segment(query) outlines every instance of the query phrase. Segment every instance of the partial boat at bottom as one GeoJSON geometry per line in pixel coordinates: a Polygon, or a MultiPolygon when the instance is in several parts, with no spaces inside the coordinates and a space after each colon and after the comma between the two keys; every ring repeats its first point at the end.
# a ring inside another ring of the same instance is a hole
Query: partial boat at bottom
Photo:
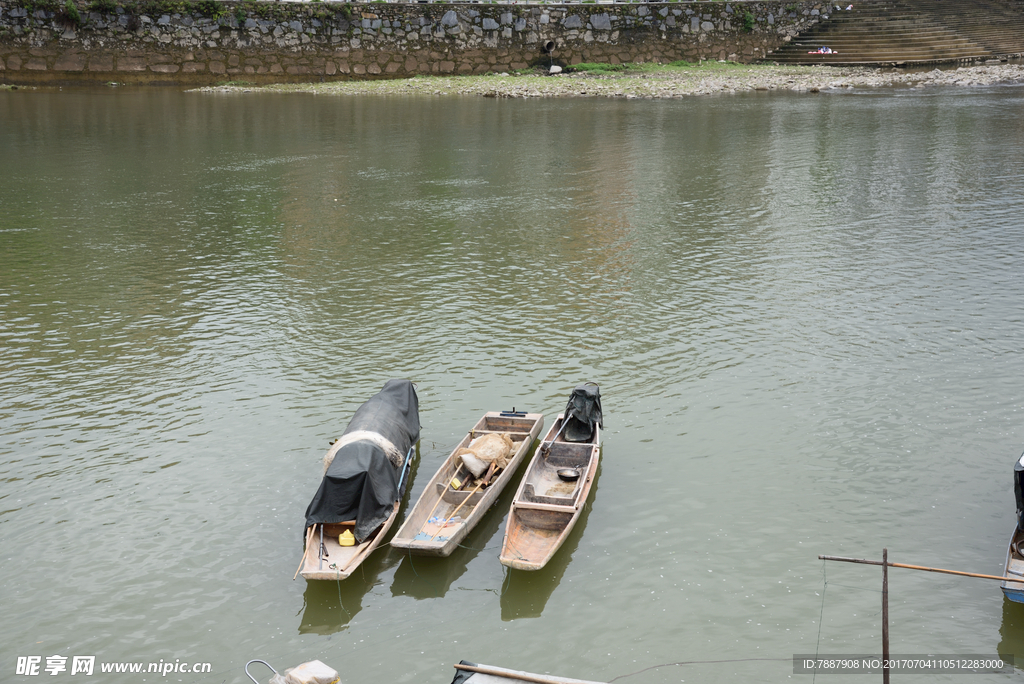
{"type": "Polygon", "coordinates": [[[1017,522],[1009,543],[1003,576],[1021,576],[1021,582],[1002,582],[1001,587],[1004,594],[1009,600],[1020,603],[1024,603],[1024,454],[1016,460],[1014,467],[1014,487],[1016,503],[1016,514],[1017,522]]]}
{"type": "Polygon", "coordinates": [[[1004,581],[1000,585],[1005,596],[1013,602],[1024,603],[1024,554],[1020,553],[1024,550],[1024,532],[1018,526],[1011,537],[1007,553],[1004,575],[1008,577],[1021,576],[1021,582],[1012,582],[1004,581]]]}
{"type": "MultiPolygon", "coordinates": [[[[564,542],[575,525],[588,498],[597,470],[600,453],[601,416],[599,394],[595,385],[584,390],[597,405],[581,413],[572,409],[573,401],[571,397],[566,414],[560,414],[537,449],[511,505],[499,561],[504,565],[518,570],[537,570],[544,567],[564,542]],[[566,438],[580,439],[582,435],[586,441],[570,441],[566,438]]],[[[582,389],[576,388],[574,399],[582,389]]]]}
{"type": "Polygon", "coordinates": [[[455,666],[457,672],[451,684],[604,684],[599,682],[567,678],[544,674],[538,674],[492,666],[472,663],[463,660],[455,666]]]}

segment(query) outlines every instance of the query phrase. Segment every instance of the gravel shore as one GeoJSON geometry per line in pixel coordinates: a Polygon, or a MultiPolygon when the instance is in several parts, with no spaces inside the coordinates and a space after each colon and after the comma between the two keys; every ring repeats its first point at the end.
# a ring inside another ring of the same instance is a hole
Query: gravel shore
{"type": "Polygon", "coordinates": [[[613,73],[578,72],[549,75],[538,73],[516,75],[494,74],[475,76],[426,76],[396,80],[352,81],[311,84],[279,84],[260,87],[237,84],[198,89],[206,92],[247,91],[296,92],[330,95],[468,95],[509,98],[555,97],[611,97],[631,99],[669,99],[689,96],[756,91],[786,91],[809,92],[854,88],[954,86],[981,86],[999,84],[1024,84],[1024,64],[1001,63],[915,71],[851,67],[746,65],[707,63],[701,66],[681,67],[647,65],[613,73]]]}

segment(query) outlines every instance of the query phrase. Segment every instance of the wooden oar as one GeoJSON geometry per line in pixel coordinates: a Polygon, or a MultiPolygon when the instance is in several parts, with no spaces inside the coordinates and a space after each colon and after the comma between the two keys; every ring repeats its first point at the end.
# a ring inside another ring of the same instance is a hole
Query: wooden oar
{"type": "Polygon", "coordinates": [[[1024,576],[1016,577],[999,576],[944,569],[899,563],[877,561],[866,559],[860,559],[819,555],[818,558],[823,560],[847,562],[874,565],[885,565],[893,567],[971,577],[1020,583],[1024,583],[1024,576]]]}
{"type": "MultiPolygon", "coordinates": [[[[424,524],[427,524],[440,503],[443,499],[444,489],[439,496],[433,507],[427,516],[424,524]]],[[[445,490],[456,477],[461,470],[463,463],[460,461],[455,471],[445,485],[445,490]]]]}
{"type": "Polygon", "coordinates": [[[311,539],[310,539],[314,529],[315,529],[315,525],[310,527],[306,536],[306,541],[302,558],[293,578],[293,582],[296,579],[303,566],[305,561],[305,557],[308,550],[311,539]]]}
{"type": "Polygon", "coordinates": [[[496,464],[493,460],[485,476],[476,487],[456,508],[434,534],[429,541],[433,541],[445,526],[454,518],[457,513],[472,497],[479,490],[487,483],[496,468],[496,464]]]}
{"type": "Polygon", "coordinates": [[[539,684],[563,684],[564,680],[559,680],[532,675],[524,673],[517,673],[485,667],[466,665],[460,663],[454,665],[455,669],[496,676],[539,684]]]}

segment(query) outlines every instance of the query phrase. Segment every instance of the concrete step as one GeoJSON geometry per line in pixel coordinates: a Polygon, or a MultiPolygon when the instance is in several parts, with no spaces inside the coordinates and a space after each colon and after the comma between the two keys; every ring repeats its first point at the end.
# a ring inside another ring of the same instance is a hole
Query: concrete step
{"type": "Polygon", "coordinates": [[[829,17],[769,55],[767,61],[810,64],[857,63],[930,62],[976,60],[1024,53],[1024,0],[862,0],[854,3],[854,10],[833,10],[829,17]],[[836,51],[835,55],[807,54],[824,45],[836,51]]]}

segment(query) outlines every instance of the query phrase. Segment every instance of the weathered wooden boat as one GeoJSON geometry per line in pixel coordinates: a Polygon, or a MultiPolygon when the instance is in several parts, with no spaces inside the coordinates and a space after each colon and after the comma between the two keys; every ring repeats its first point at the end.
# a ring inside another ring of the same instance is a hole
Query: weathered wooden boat
{"type": "Polygon", "coordinates": [[[559,415],[537,449],[511,505],[499,560],[502,564],[514,569],[535,570],[543,568],[561,546],[578,520],[589,495],[598,468],[602,419],[598,385],[588,384],[575,388],[565,412],[559,415]]]}
{"type": "Polygon", "coordinates": [[[1011,537],[1007,553],[1004,571],[1004,577],[1021,577],[1020,582],[1003,581],[1000,585],[1005,596],[1013,602],[1024,603],[1024,554],[1020,553],[1024,550],[1024,531],[1018,526],[1011,537]]]}
{"type": "Polygon", "coordinates": [[[1016,504],[1016,525],[1009,542],[1003,576],[1008,577],[1021,576],[1021,582],[1013,582],[1005,581],[1000,584],[1004,594],[1009,600],[1019,603],[1024,603],[1024,454],[1014,464],[1014,488],[1016,504]]]}
{"type": "Polygon", "coordinates": [[[596,681],[574,679],[544,674],[538,674],[487,665],[468,662],[463,660],[455,666],[456,674],[451,684],[598,684],[604,684],[596,681]]]}
{"type": "Polygon", "coordinates": [[[513,411],[487,412],[474,426],[451,453],[432,478],[399,530],[391,541],[392,546],[417,554],[448,557],[472,529],[478,524],[513,477],[543,428],[544,418],[542,414],[513,411]],[[474,479],[463,464],[460,453],[481,437],[490,434],[508,434],[513,444],[513,450],[504,468],[496,473],[486,485],[477,487],[468,482],[474,479]]]}
{"type": "Polygon", "coordinates": [[[308,580],[344,580],[382,543],[397,517],[408,479],[420,431],[417,394],[409,380],[389,380],[382,390],[359,408],[343,434],[324,455],[324,473],[320,487],[306,510],[304,555],[297,572],[308,580]]]}

